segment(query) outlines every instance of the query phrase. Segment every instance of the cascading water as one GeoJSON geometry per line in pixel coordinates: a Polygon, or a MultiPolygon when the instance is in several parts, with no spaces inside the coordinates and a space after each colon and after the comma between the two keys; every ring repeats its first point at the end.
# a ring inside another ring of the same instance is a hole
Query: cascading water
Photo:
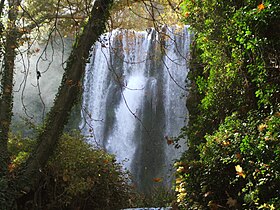
{"type": "Polygon", "coordinates": [[[143,32],[138,32],[126,30],[115,30],[102,36],[93,48],[90,62],[86,68],[84,84],[83,105],[81,128],[91,143],[104,148],[109,152],[115,154],[118,162],[122,162],[127,169],[131,171],[139,190],[146,191],[160,181],[165,184],[169,183],[171,175],[170,171],[172,160],[179,157],[186,147],[183,143],[179,149],[174,148],[171,137],[179,134],[180,128],[184,126],[187,113],[185,102],[185,81],[188,69],[187,60],[190,37],[186,27],[183,29],[164,27],[160,33],[152,29],[143,32]]]}

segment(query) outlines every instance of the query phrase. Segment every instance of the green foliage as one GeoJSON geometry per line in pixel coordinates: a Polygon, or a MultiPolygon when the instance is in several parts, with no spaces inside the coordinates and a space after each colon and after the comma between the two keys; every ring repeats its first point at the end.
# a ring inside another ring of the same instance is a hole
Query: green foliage
{"type": "Polygon", "coordinates": [[[115,3],[112,9],[111,16],[111,27],[116,28],[122,28],[138,30],[145,30],[150,27],[153,27],[159,30],[161,26],[167,25],[182,24],[178,21],[181,17],[179,10],[179,6],[181,1],[177,0],[170,1],[168,0],[157,0],[148,2],[144,0],[119,0],[114,2],[115,3]],[[139,19],[141,19],[141,24],[139,24],[139,19]]]}
{"type": "MultiPolygon", "coordinates": [[[[72,134],[64,134],[60,140],[59,144],[52,157],[49,161],[47,165],[42,171],[42,176],[39,188],[34,191],[31,197],[27,197],[21,205],[37,206],[49,209],[75,209],[79,208],[96,209],[120,209],[130,206],[130,200],[136,197],[130,184],[129,174],[122,171],[121,165],[115,162],[114,156],[108,154],[102,150],[94,149],[84,141],[83,137],[79,133],[75,132],[72,134]]],[[[13,158],[10,170],[13,171],[19,164],[24,162],[30,153],[34,143],[31,139],[23,139],[19,136],[9,138],[9,147],[13,158]]]]}
{"type": "Polygon", "coordinates": [[[36,36],[43,36],[40,38],[45,38],[51,34],[61,36],[66,36],[75,37],[80,31],[83,25],[83,21],[89,16],[90,12],[91,5],[91,1],[70,0],[64,1],[66,0],[56,1],[57,0],[38,1],[26,0],[19,8],[23,10],[23,14],[27,23],[35,25],[34,24],[35,21],[37,29],[36,36]],[[39,32],[43,34],[37,33],[39,32]],[[71,30],[68,29],[71,28],[71,30]]]}
{"type": "Polygon", "coordinates": [[[258,4],[254,1],[223,1],[209,0],[205,1],[197,0],[185,0],[181,5],[186,17],[185,22],[189,24],[195,33],[195,38],[192,56],[190,78],[193,82],[193,86],[197,89],[200,96],[199,103],[199,108],[202,112],[196,116],[197,120],[197,124],[202,124],[210,127],[203,133],[215,131],[217,125],[233,112],[237,111],[241,114],[245,114],[252,109],[261,109],[269,112],[275,109],[275,104],[279,103],[279,93],[280,85],[278,81],[280,76],[279,69],[279,60],[280,42],[278,38],[280,31],[279,25],[275,26],[276,21],[280,15],[280,5],[278,1],[265,1],[264,4],[258,4]]]}
{"type": "Polygon", "coordinates": [[[128,205],[129,195],[131,190],[128,184],[128,174],[122,173],[120,165],[116,163],[114,157],[101,150],[94,150],[87,144],[83,140],[77,133],[76,136],[63,135],[54,156],[50,161],[45,172],[50,175],[45,178],[52,177],[53,185],[49,185],[51,195],[56,194],[54,202],[58,205],[71,205],[77,208],[83,206],[91,207],[93,209],[103,208],[108,209],[118,209],[128,205]]]}
{"type": "Polygon", "coordinates": [[[33,139],[25,138],[22,137],[21,134],[11,134],[9,135],[8,144],[8,149],[10,153],[11,161],[11,165],[10,163],[9,169],[12,170],[17,167],[21,164],[25,162],[35,145],[35,141],[33,139]]]}
{"type": "Polygon", "coordinates": [[[149,193],[144,194],[140,193],[136,194],[136,197],[134,202],[133,207],[153,207],[151,206],[160,207],[169,207],[175,199],[175,195],[174,191],[171,191],[169,187],[158,186],[151,189],[149,193]]]}
{"type": "Polygon", "coordinates": [[[206,135],[207,142],[199,146],[200,160],[186,161],[176,163],[177,170],[176,189],[177,193],[177,200],[181,206],[187,209],[203,209],[210,205],[214,210],[214,206],[219,206],[228,209],[273,209],[272,206],[276,209],[280,208],[279,196],[280,178],[280,164],[279,160],[280,156],[280,113],[278,112],[268,117],[262,119],[259,113],[248,114],[248,120],[241,120],[235,113],[231,117],[227,117],[225,121],[213,135],[206,135]]]}
{"type": "Polygon", "coordinates": [[[192,48],[191,69],[189,75],[191,82],[191,90],[187,103],[190,114],[188,127],[183,129],[179,138],[188,137],[189,150],[185,153],[180,162],[176,163],[177,171],[176,189],[177,193],[177,201],[183,209],[216,209],[220,208],[229,209],[279,209],[279,143],[279,139],[280,75],[280,43],[279,39],[280,31],[279,21],[280,15],[280,3],[276,0],[258,1],[248,0],[244,1],[192,0],[184,0],[181,5],[185,19],[185,23],[190,24],[195,36],[192,48]]]}

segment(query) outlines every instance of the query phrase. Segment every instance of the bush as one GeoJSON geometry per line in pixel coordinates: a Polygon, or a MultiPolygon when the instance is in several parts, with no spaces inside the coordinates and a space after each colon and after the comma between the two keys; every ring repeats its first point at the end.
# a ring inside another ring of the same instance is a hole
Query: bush
{"type": "MultiPolygon", "coordinates": [[[[25,208],[54,209],[121,209],[130,205],[130,200],[134,194],[132,192],[132,188],[129,184],[130,181],[128,173],[123,171],[121,165],[116,162],[114,156],[108,154],[104,151],[99,149],[94,149],[84,141],[83,137],[77,132],[72,134],[64,134],[61,138],[52,158],[49,161],[47,165],[42,171],[42,176],[39,189],[35,189],[32,194],[26,196],[24,202],[25,208]]],[[[30,147],[34,142],[30,144],[31,140],[24,140],[19,137],[15,137],[10,139],[10,150],[14,157],[11,165],[14,167],[24,161],[31,151],[30,147]]]]}
{"type": "Polygon", "coordinates": [[[280,85],[279,81],[280,73],[279,68],[280,60],[279,56],[280,52],[280,43],[279,39],[280,31],[279,21],[280,13],[280,4],[278,0],[260,1],[250,0],[242,1],[222,0],[224,1],[212,0],[184,0],[182,4],[182,10],[185,16],[185,23],[190,25],[195,36],[192,48],[192,55],[190,69],[188,76],[191,81],[191,89],[189,98],[187,103],[190,114],[189,127],[184,131],[187,135],[191,153],[197,154],[196,146],[200,143],[205,141],[204,136],[207,133],[212,134],[224,120],[228,116],[234,112],[238,112],[244,119],[250,110],[257,110],[269,113],[276,111],[280,100],[280,85]]]}
{"type": "Polygon", "coordinates": [[[279,132],[280,82],[279,60],[280,46],[279,36],[280,32],[279,22],[280,12],[280,4],[278,0],[257,1],[249,0],[242,1],[194,0],[184,0],[181,6],[185,19],[185,23],[190,24],[195,38],[192,47],[192,54],[189,77],[191,81],[191,89],[189,98],[187,102],[190,116],[188,126],[183,129],[179,138],[188,138],[189,149],[175,165],[177,169],[176,182],[177,202],[182,209],[280,209],[279,194],[280,181],[279,170],[279,146],[280,136],[279,132]]]}
{"type": "Polygon", "coordinates": [[[262,119],[259,113],[248,114],[248,120],[240,120],[236,114],[226,118],[225,121],[213,135],[206,135],[206,142],[199,146],[200,160],[187,160],[176,163],[177,173],[176,185],[177,201],[182,208],[189,209],[204,209],[210,207],[210,209],[216,209],[219,207],[226,209],[280,209],[279,193],[280,183],[280,118],[280,112],[274,114],[262,119]]]}
{"type": "Polygon", "coordinates": [[[161,186],[155,186],[147,193],[137,193],[133,207],[167,207],[171,206],[174,201],[176,196],[174,191],[169,188],[171,187],[161,186]]]}

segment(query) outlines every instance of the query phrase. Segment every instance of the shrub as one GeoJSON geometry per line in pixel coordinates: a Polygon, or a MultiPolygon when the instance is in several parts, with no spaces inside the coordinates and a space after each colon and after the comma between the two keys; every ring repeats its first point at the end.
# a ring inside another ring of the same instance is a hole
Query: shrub
{"type": "Polygon", "coordinates": [[[216,209],[219,207],[226,209],[280,209],[280,203],[279,197],[280,179],[280,113],[278,112],[263,119],[258,112],[249,114],[247,120],[242,120],[238,118],[237,114],[227,117],[225,121],[213,135],[206,135],[206,142],[199,146],[200,160],[187,160],[175,163],[177,170],[176,188],[177,196],[177,201],[182,208],[191,209],[204,209],[210,207],[210,209],[216,209]]]}
{"type": "Polygon", "coordinates": [[[279,194],[279,143],[280,137],[279,130],[280,82],[279,60],[280,44],[279,40],[280,30],[279,24],[280,10],[280,4],[278,0],[257,1],[249,0],[242,1],[194,0],[184,0],[182,4],[182,10],[185,17],[185,23],[190,24],[195,36],[192,48],[192,54],[189,77],[191,80],[190,95],[187,103],[190,108],[188,127],[184,128],[179,138],[188,138],[189,149],[176,164],[177,171],[176,188],[178,205],[183,209],[280,209],[279,194]]]}
{"type": "Polygon", "coordinates": [[[173,190],[170,189],[172,188],[165,186],[154,186],[149,192],[143,193],[137,193],[133,207],[167,207],[171,206],[175,199],[175,194],[173,190]]]}
{"type": "MultiPolygon", "coordinates": [[[[42,171],[42,175],[39,188],[34,190],[32,194],[25,197],[25,208],[54,209],[121,209],[130,205],[130,199],[133,195],[132,188],[129,183],[130,181],[128,173],[123,171],[121,165],[116,162],[114,156],[108,154],[104,151],[99,149],[93,149],[92,146],[85,142],[82,136],[77,132],[72,134],[64,134],[61,138],[57,147],[47,165],[42,171]]],[[[30,143],[30,140],[24,140],[19,137],[13,137],[10,142],[10,150],[14,157],[12,164],[15,165],[24,160],[30,154],[30,147],[25,146],[30,143]],[[17,147],[21,144],[21,148],[17,147]]]]}

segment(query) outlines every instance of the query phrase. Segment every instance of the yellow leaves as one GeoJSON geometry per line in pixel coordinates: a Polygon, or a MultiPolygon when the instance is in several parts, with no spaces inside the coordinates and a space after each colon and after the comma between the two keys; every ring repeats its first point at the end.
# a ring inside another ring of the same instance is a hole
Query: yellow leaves
{"type": "Polygon", "coordinates": [[[16,168],[16,165],[14,163],[10,163],[8,166],[8,171],[11,172],[16,168]]]}
{"type": "Polygon", "coordinates": [[[177,197],[177,201],[178,203],[182,202],[185,198],[187,194],[186,190],[183,185],[183,183],[181,183],[179,187],[178,185],[175,190],[177,193],[178,191],[177,197]]]}
{"type": "Polygon", "coordinates": [[[258,208],[260,209],[264,209],[275,210],[276,209],[274,205],[275,204],[269,204],[265,203],[258,208]]]}
{"type": "Polygon", "coordinates": [[[186,198],[187,193],[181,193],[177,195],[177,202],[179,203],[183,201],[184,201],[185,196],[186,198]]]}
{"type": "Polygon", "coordinates": [[[20,40],[18,44],[21,46],[24,45],[24,40],[20,40]]]}
{"type": "Polygon", "coordinates": [[[229,141],[222,141],[221,145],[222,144],[224,146],[228,146],[232,143],[229,141]]]}
{"type": "Polygon", "coordinates": [[[110,161],[107,159],[103,160],[104,165],[105,164],[108,164],[110,161]]]}
{"type": "Polygon", "coordinates": [[[182,166],[183,164],[183,162],[181,161],[177,162],[175,162],[174,165],[174,167],[182,166]]]}
{"type": "Polygon", "coordinates": [[[184,15],[184,17],[188,18],[190,15],[189,11],[188,13],[187,11],[184,15]]]}
{"type": "Polygon", "coordinates": [[[181,178],[176,178],[176,184],[178,184],[182,183],[183,179],[181,178]]]}
{"type": "MultiPolygon", "coordinates": [[[[185,183],[181,175],[180,177],[176,178],[176,185],[175,192],[177,192],[177,201],[178,203],[183,202],[186,196],[187,196],[187,192],[185,187],[185,183]]],[[[179,163],[181,162],[176,162],[179,163]]]]}
{"type": "Polygon", "coordinates": [[[240,165],[236,165],[238,166],[235,166],[235,168],[237,175],[241,176],[241,177],[245,178],[246,176],[241,166],[240,165]]]}
{"type": "Polygon", "coordinates": [[[171,138],[167,136],[165,136],[166,141],[168,145],[170,145],[174,143],[174,140],[171,138]]]}
{"type": "Polygon", "coordinates": [[[185,170],[183,166],[179,166],[181,167],[177,167],[179,168],[176,170],[178,173],[185,172],[185,170]]]}
{"type": "Polygon", "coordinates": [[[260,11],[262,10],[265,9],[265,7],[263,3],[259,4],[257,7],[259,12],[260,11]]]}
{"type": "Polygon", "coordinates": [[[176,178],[176,186],[175,191],[179,193],[179,194],[183,194],[183,196],[187,196],[186,195],[185,183],[181,180],[177,180],[176,178]]]}
{"type": "Polygon", "coordinates": [[[164,180],[162,178],[158,177],[154,178],[153,177],[153,181],[159,183],[157,182],[162,182],[164,180]]]}
{"type": "Polygon", "coordinates": [[[203,194],[205,195],[202,195],[206,198],[213,194],[213,192],[211,191],[209,191],[203,194]]]}
{"type": "Polygon", "coordinates": [[[181,185],[176,186],[175,191],[179,193],[183,193],[186,194],[186,190],[184,186],[184,183],[179,184],[181,185]]]}
{"type": "Polygon", "coordinates": [[[167,140],[167,144],[170,145],[174,143],[174,141],[172,140],[167,140]]]}
{"type": "Polygon", "coordinates": [[[22,33],[30,33],[32,31],[28,28],[22,27],[24,28],[19,28],[19,32],[22,33]]]}
{"type": "Polygon", "coordinates": [[[236,165],[238,166],[235,166],[235,169],[237,173],[241,173],[243,170],[241,166],[240,165],[236,165]]]}
{"type": "Polygon", "coordinates": [[[261,132],[268,126],[265,124],[261,124],[258,126],[258,130],[261,132]]]}

